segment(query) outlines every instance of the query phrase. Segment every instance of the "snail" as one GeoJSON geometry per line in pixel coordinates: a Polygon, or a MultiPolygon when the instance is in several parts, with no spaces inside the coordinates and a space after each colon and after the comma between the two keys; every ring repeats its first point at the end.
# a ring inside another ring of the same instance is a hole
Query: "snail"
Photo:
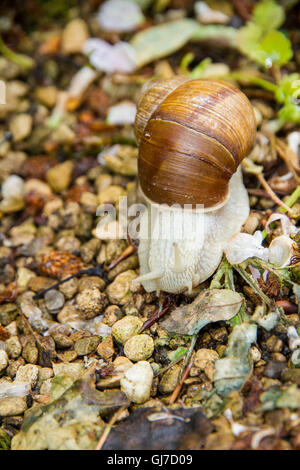
{"type": "Polygon", "coordinates": [[[242,160],[250,151],[255,139],[256,123],[252,107],[246,96],[237,88],[231,84],[217,80],[202,79],[192,80],[179,76],[169,79],[150,82],[146,85],[139,100],[135,123],[135,133],[139,147],[138,170],[140,192],[149,210],[143,213],[140,222],[139,244],[138,253],[140,265],[140,275],[137,279],[148,292],[161,290],[172,293],[189,292],[214,273],[221,260],[225,244],[234,234],[238,233],[249,214],[249,202],[247,192],[244,186],[240,166],[242,160]]]}

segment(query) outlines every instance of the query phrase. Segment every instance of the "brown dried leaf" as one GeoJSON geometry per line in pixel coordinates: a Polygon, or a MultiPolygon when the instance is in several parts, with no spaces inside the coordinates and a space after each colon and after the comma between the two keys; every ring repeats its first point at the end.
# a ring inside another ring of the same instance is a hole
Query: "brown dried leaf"
{"type": "Polygon", "coordinates": [[[6,330],[0,323],[0,340],[3,341],[7,340],[11,335],[10,334],[8,330],[6,330]]]}
{"type": "Polygon", "coordinates": [[[103,447],[103,450],[137,450],[141,449],[146,450],[176,450],[182,449],[189,450],[202,448],[208,434],[212,431],[213,427],[203,413],[198,409],[179,409],[168,412],[157,412],[157,409],[150,408],[140,408],[133,411],[127,420],[112,429],[103,447]],[[154,415],[158,416],[157,419],[150,417],[154,415]]]}
{"type": "Polygon", "coordinates": [[[74,274],[83,269],[84,266],[80,258],[68,252],[60,251],[53,251],[49,254],[44,255],[41,261],[39,268],[42,274],[44,275],[61,279],[74,274]]]}

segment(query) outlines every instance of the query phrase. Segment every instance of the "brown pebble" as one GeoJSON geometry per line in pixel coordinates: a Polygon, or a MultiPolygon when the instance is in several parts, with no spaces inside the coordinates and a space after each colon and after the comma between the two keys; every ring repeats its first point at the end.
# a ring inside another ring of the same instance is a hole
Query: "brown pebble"
{"type": "Polygon", "coordinates": [[[101,357],[107,361],[111,359],[115,352],[114,349],[113,340],[112,335],[108,335],[99,345],[97,348],[97,352],[101,357]]]}

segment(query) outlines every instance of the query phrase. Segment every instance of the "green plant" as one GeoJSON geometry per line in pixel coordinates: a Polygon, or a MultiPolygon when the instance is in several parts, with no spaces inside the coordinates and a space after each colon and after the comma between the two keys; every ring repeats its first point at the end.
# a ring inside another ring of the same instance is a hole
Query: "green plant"
{"type": "Polygon", "coordinates": [[[277,68],[287,63],[292,58],[293,53],[290,41],[282,32],[277,30],[283,23],[285,19],[285,13],[283,7],[279,5],[273,0],[264,0],[256,5],[253,12],[252,20],[247,23],[244,27],[240,29],[238,37],[238,46],[241,52],[255,62],[267,69],[273,67],[277,68]]]}

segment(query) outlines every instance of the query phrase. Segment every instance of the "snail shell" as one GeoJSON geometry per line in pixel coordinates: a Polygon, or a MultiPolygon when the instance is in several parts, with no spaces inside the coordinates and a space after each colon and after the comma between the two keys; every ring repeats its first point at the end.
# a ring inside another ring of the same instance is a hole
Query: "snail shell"
{"type": "Polygon", "coordinates": [[[189,80],[184,77],[175,77],[168,80],[158,80],[147,85],[140,99],[135,124],[135,132],[139,145],[139,156],[138,165],[140,186],[146,198],[155,203],[171,205],[175,203],[181,206],[188,204],[192,205],[203,204],[206,210],[212,210],[223,206],[228,198],[229,182],[242,160],[249,152],[254,143],[256,128],[255,116],[251,105],[246,96],[234,86],[226,82],[205,79],[189,80]]]}

